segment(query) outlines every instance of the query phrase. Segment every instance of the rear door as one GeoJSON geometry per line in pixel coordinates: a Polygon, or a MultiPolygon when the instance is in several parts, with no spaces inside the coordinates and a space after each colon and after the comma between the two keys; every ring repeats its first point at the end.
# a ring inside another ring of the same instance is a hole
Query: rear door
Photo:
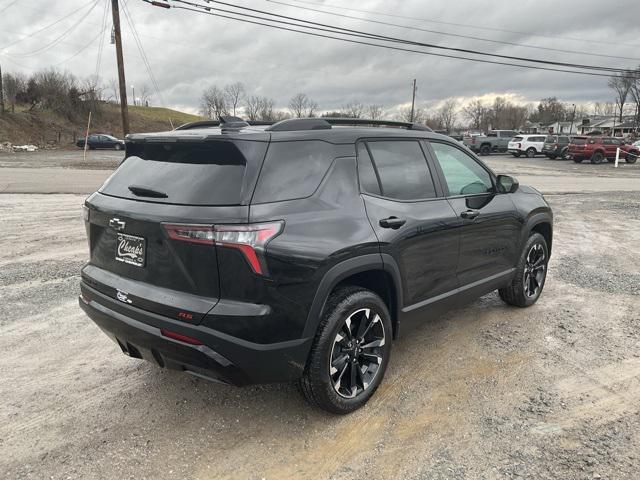
{"type": "Polygon", "coordinates": [[[458,284],[455,272],[457,262],[459,236],[454,227],[457,215],[443,196],[425,159],[423,142],[414,139],[400,140],[371,140],[358,142],[357,149],[360,183],[368,217],[380,243],[381,252],[393,256],[400,270],[403,284],[403,303],[407,310],[416,310],[420,303],[456,288],[458,284]]]}
{"type": "Polygon", "coordinates": [[[443,187],[448,200],[456,214],[458,230],[460,234],[460,253],[457,269],[458,280],[463,287],[476,282],[482,282],[508,273],[514,266],[518,256],[517,245],[520,229],[520,222],[509,194],[496,194],[494,186],[493,176],[480,162],[455,145],[435,140],[430,142],[431,152],[444,183],[443,187]]]}

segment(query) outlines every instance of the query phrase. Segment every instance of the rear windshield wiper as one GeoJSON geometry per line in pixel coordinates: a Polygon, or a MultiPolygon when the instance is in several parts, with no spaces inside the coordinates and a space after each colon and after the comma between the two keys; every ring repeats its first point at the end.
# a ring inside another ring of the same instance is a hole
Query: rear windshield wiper
{"type": "Polygon", "coordinates": [[[168,198],[167,194],[163,192],[155,190],[151,188],[142,186],[135,185],[131,185],[127,188],[137,196],[159,198],[168,198]]]}

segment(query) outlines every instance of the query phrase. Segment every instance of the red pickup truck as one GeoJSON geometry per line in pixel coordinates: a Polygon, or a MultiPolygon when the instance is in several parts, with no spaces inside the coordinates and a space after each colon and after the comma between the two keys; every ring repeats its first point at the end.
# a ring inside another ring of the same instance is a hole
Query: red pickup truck
{"type": "Polygon", "coordinates": [[[605,160],[612,161],[615,159],[617,149],[621,148],[620,158],[624,158],[627,163],[635,163],[640,153],[640,147],[624,143],[621,139],[613,137],[600,137],[578,136],[572,138],[571,142],[568,147],[567,156],[572,159],[577,163],[581,163],[584,159],[590,159],[591,163],[598,164],[605,160]]]}

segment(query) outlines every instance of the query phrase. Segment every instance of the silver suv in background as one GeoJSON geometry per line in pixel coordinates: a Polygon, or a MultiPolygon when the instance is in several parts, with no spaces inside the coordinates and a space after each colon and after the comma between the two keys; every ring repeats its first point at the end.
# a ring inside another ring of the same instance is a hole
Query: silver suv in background
{"type": "Polygon", "coordinates": [[[507,152],[508,144],[513,137],[517,135],[517,132],[512,130],[491,130],[485,135],[463,136],[463,144],[473,151],[482,155],[488,155],[493,152],[507,152]]]}

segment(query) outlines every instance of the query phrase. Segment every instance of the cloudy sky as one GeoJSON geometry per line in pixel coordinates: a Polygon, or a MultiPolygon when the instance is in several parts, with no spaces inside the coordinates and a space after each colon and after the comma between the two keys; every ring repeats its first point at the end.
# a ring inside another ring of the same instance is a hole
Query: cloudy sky
{"type": "MultiPolygon", "coordinates": [[[[490,100],[496,95],[506,95],[518,102],[535,101],[551,95],[570,103],[613,100],[605,78],[507,67],[384,49],[303,35],[182,10],[156,8],[140,0],[119,0],[125,2],[160,88],[162,100],[154,93],[150,102],[188,111],[196,111],[204,87],[242,81],[250,92],[271,97],[283,108],[294,93],[305,92],[326,111],[350,102],[375,103],[391,108],[410,102],[412,78],[418,79],[417,102],[432,105],[445,98],[454,96],[463,102],[478,97],[490,100]]],[[[261,0],[225,0],[230,3],[328,24],[415,41],[509,55],[603,66],[633,68],[640,64],[639,0],[598,1],[500,0],[481,2],[474,0],[341,0],[280,0],[293,5],[420,29],[403,28],[323,13],[261,0]],[[486,42],[480,38],[527,45],[517,46],[486,42]],[[546,50],[531,46],[583,52],[569,53],[546,50]],[[455,37],[451,34],[475,37],[479,39],[455,37]],[[357,10],[335,9],[333,5],[357,10]]],[[[116,77],[115,48],[110,42],[111,16],[105,34],[101,36],[103,13],[110,0],[0,0],[0,63],[5,71],[19,70],[26,73],[52,66],[83,76],[94,75],[102,36],[105,40],[99,73],[106,83],[116,77]],[[70,14],[67,18],[41,32],[36,31],[70,14]]],[[[127,83],[137,87],[151,83],[127,20],[122,16],[127,83]]],[[[204,4],[206,0],[191,0],[204,4]]]]}

